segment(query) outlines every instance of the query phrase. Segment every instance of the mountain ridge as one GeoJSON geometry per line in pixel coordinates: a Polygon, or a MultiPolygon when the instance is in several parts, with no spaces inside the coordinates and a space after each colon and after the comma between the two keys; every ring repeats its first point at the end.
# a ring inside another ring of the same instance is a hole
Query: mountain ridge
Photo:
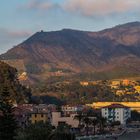
{"type": "MultiPolygon", "coordinates": [[[[25,66],[27,72],[34,77],[37,75],[45,75],[47,79],[47,77],[51,75],[57,76],[57,71],[59,76],[62,76],[80,73],[108,72],[112,71],[116,71],[116,75],[123,70],[125,72],[131,75],[137,75],[140,68],[139,63],[140,65],[140,22],[133,22],[125,24],[106,29],[98,32],[82,31],[70,29],[64,29],[59,31],[45,32],[44,31],[38,32],[31,36],[31,37],[15,47],[11,49],[4,54],[0,55],[0,60],[22,60],[25,66]]],[[[18,66],[15,67],[18,68],[18,66]]]]}

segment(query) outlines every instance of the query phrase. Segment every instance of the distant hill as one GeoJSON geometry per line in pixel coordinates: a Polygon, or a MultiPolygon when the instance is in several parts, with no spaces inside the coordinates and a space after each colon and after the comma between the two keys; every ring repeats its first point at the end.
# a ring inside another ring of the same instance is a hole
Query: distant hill
{"type": "Polygon", "coordinates": [[[103,30],[98,32],[78,31],[77,30],[65,29],[59,31],[47,32],[38,32],[22,43],[14,47],[4,54],[0,55],[0,59],[14,66],[21,72],[27,72],[32,82],[37,81],[45,80],[51,76],[63,76],[65,77],[83,75],[87,77],[98,79],[106,79],[127,77],[131,77],[140,76],[140,22],[134,22],[116,26],[112,28],[103,30]]]}

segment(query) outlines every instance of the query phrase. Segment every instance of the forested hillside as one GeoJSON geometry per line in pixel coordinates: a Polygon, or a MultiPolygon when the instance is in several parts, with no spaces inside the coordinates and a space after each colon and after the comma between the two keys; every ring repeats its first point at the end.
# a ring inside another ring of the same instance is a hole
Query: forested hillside
{"type": "Polygon", "coordinates": [[[0,95],[5,88],[10,92],[11,96],[11,100],[15,103],[22,103],[27,102],[29,101],[31,96],[31,92],[30,89],[28,89],[20,84],[17,78],[17,70],[14,68],[5,63],[0,61],[0,95]]]}

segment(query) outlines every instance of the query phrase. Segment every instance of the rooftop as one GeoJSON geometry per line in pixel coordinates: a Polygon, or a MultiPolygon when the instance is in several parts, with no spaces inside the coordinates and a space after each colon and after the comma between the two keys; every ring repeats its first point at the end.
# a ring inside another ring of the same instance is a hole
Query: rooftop
{"type": "Polygon", "coordinates": [[[130,108],[127,106],[125,106],[121,104],[113,104],[109,105],[102,108],[130,108]]]}

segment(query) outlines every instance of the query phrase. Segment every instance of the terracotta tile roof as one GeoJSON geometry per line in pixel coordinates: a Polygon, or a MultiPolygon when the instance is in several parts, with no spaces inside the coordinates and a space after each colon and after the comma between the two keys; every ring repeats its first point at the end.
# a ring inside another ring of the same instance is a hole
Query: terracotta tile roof
{"type": "Polygon", "coordinates": [[[101,108],[130,108],[127,106],[125,106],[121,104],[113,104],[109,105],[101,108]]]}

